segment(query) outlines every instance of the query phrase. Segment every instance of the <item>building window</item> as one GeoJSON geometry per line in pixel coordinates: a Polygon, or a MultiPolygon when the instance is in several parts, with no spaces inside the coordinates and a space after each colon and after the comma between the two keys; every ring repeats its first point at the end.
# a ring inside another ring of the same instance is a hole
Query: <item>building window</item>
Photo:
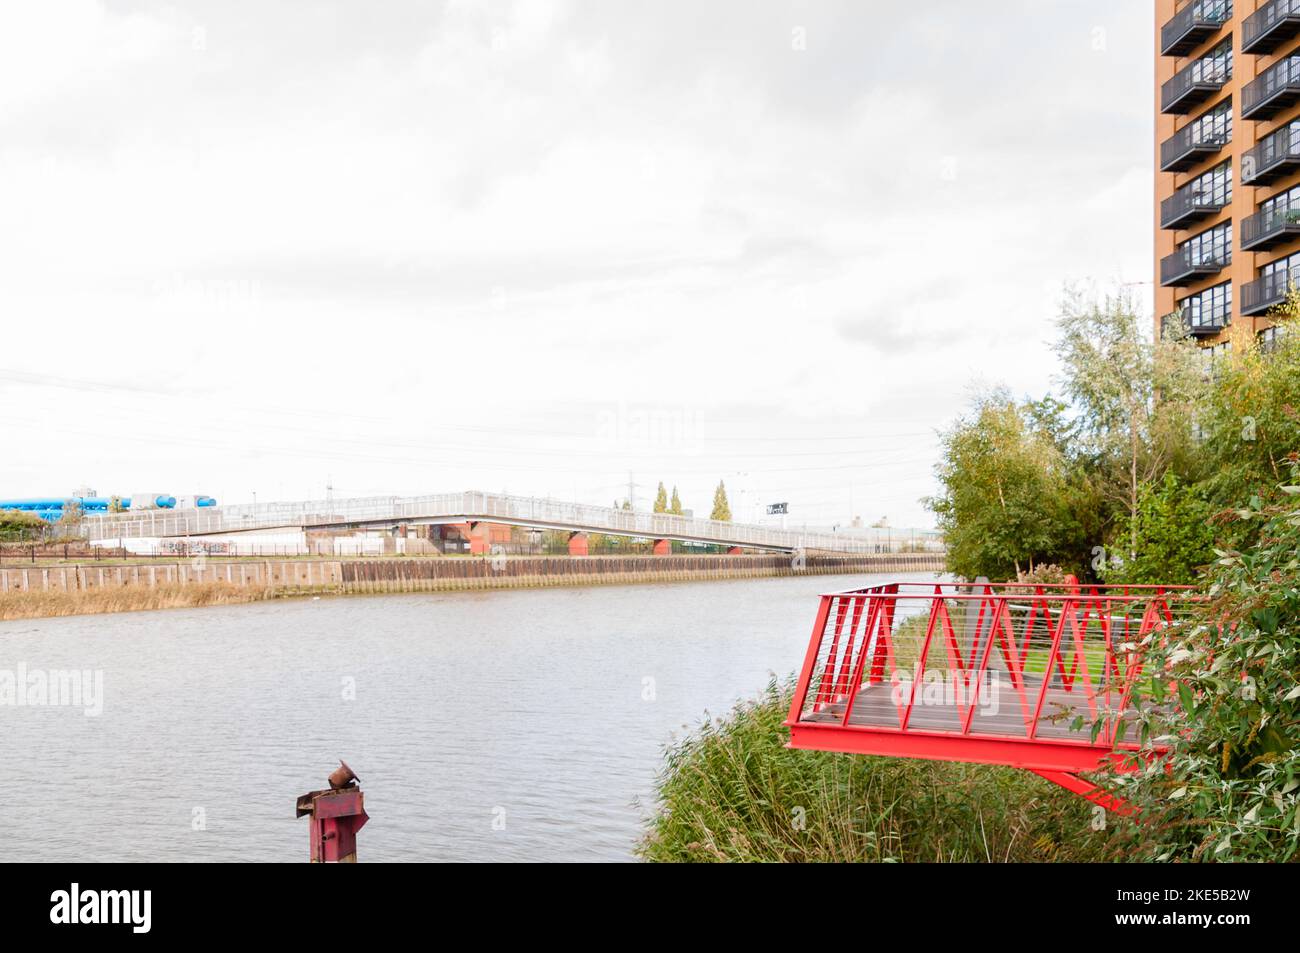
{"type": "MultiPolygon", "coordinates": [[[[1224,83],[1231,79],[1233,66],[1232,39],[1229,37],[1190,66],[1192,82],[1224,83]]],[[[1292,57],[1299,62],[1300,57],[1292,57]]]]}
{"type": "Polygon", "coordinates": [[[1300,120],[1293,120],[1287,125],[1270,134],[1259,143],[1257,161],[1259,166],[1269,167],[1280,158],[1300,154],[1300,120]]]}
{"type": "Polygon", "coordinates": [[[1281,281],[1281,276],[1291,274],[1295,268],[1300,267],[1300,253],[1296,253],[1267,264],[1261,270],[1261,277],[1281,281]]]}
{"type": "Polygon", "coordinates": [[[1265,201],[1260,204],[1260,210],[1268,220],[1274,222],[1284,219],[1289,222],[1300,221],[1300,185],[1265,201]]]}
{"type": "Polygon", "coordinates": [[[1190,140],[1193,144],[1231,142],[1232,136],[1232,104],[1230,99],[1221,103],[1194,121],[1191,126],[1190,140]]]}
{"type": "Polygon", "coordinates": [[[1178,246],[1178,252],[1185,254],[1187,262],[1192,265],[1225,263],[1231,263],[1232,237],[1232,222],[1226,222],[1192,237],[1178,246]]]}
{"type": "MultiPolygon", "coordinates": [[[[1281,88],[1300,82],[1300,55],[1290,55],[1265,71],[1257,82],[1262,82],[1265,91],[1270,93],[1281,88]]],[[[1231,68],[1229,58],[1229,76],[1231,68]]],[[[1206,56],[1214,56],[1213,52],[1206,56]]]]}
{"type": "Polygon", "coordinates": [[[1227,160],[1193,180],[1188,187],[1199,197],[1201,204],[1226,205],[1230,203],[1232,198],[1232,173],[1231,160],[1227,160]]]}
{"type": "Polygon", "coordinates": [[[1232,283],[1227,282],[1187,297],[1177,302],[1185,327],[1189,330],[1200,328],[1217,328],[1226,326],[1231,323],[1232,305],[1232,283]]]}
{"type": "Polygon", "coordinates": [[[1230,356],[1233,344],[1229,341],[1200,349],[1200,353],[1207,373],[1212,373],[1220,362],[1230,356]]]}
{"type": "Polygon", "coordinates": [[[1261,330],[1258,335],[1258,340],[1261,350],[1267,353],[1272,352],[1276,347],[1278,342],[1287,332],[1287,327],[1283,325],[1277,325],[1261,330]]]}
{"type": "Polygon", "coordinates": [[[1222,22],[1231,19],[1233,10],[1232,0],[1196,0],[1193,4],[1195,16],[1200,19],[1222,22]]]}

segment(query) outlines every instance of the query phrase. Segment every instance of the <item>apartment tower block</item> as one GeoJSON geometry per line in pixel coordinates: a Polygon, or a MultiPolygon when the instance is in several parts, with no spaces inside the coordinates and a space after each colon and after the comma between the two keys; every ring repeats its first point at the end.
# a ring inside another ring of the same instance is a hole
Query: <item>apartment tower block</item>
{"type": "Polygon", "coordinates": [[[1161,323],[1180,319],[1187,331],[1216,353],[1231,349],[1231,338],[1257,334],[1267,346],[1274,333],[1267,315],[1300,281],[1300,0],[1155,0],[1157,23],[1156,78],[1156,314],[1161,323]]]}

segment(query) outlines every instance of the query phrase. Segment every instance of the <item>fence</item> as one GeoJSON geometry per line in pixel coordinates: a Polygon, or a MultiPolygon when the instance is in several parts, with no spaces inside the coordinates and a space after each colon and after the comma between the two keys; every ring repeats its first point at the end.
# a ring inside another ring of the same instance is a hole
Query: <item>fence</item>
{"type": "Polygon", "coordinates": [[[219,562],[201,558],[165,564],[0,568],[0,594],[37,591],[76,591],[107,587],[219,584],[282,591],[379,592],[534,586],[581,585],[628,582],[656,582],[780,576],[899,572],[942,572],[943,558],[930,553],[858,556],[814,555],[794,559],[778,555],[748,556],[667,556],[434,558],[430,559],[306,560],[219,562]]]}

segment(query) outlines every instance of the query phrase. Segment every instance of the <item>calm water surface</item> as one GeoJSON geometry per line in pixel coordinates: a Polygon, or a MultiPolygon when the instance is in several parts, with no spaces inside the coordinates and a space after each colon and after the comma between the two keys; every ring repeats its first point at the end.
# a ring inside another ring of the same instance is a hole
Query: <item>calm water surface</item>
{"type": "Polygon", "coordinates": [[[469,860],[629,860],[651,803],[663,746],[709,713],[718,714],[801,664],[820,592],[866,584],[873,577],[819,577],[713,583],[320,599],[217,608],[0,623],[0,669],[102,669],[105,708],[92,718],[77,708],[0,706],[0,759],[7,789],[5,860],[305,861],[308,821],[294,818],[295,796],[321,786],[340,756],[361,776],[371,821],[359,837],[362,861],[469,860]],[[206,829],[194,830],[195,809],[201,807],[206,829]]]}

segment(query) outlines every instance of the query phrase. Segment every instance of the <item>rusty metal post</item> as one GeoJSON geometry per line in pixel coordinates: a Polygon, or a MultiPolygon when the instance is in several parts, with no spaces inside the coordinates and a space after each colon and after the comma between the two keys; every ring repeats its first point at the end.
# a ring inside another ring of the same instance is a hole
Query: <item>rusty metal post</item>
{"type": "Polygon", "coordinates": [[[364,797],[357,778],[345,762],[340,761],[340,767],[329,776],[330,788],[309,792],[299,797],[296,803],[296,817],[310,816],[310,862],[315,863],[357,863],[356,834],[369,819],[364,807],[364,797]]]}

